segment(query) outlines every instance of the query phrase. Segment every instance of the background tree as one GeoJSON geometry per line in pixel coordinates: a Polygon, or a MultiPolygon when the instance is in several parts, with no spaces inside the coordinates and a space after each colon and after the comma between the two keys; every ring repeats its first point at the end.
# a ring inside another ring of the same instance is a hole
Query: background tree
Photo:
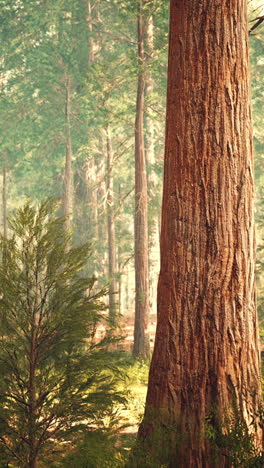
{"type": "Polygon", "coordinates": [[[115,227],[114,204],[113,181],[112,173],[113,169],[113,157],[112,142],[111,133],[109,127],[107,127],[106,135],[107,143],[107,205],[108,217],[107,221],[108,227],[108,268],[110,284],[109,295],[109,311],[110,315],[114,317],[116,313],[116,295],[117,291],[116,272],[116,244],[115,227]]]}
{"type": "Polygon", "coordinates": [[[149,342],[148,331],[149,309],[149,279],[148,256],[148,226],[147,203],[147,178],[145,152],[144,131],[144,108],[145,86],[145,72],[144,68],[145,64],[144,49],[144,21],[142,0],[138,0],[137,5],[138,48],[138,80],[136,109],[135,132],[135,250],[135,313],[134,342],[133,353],[135,357],[145,357],[149,355],[149,342]]]}

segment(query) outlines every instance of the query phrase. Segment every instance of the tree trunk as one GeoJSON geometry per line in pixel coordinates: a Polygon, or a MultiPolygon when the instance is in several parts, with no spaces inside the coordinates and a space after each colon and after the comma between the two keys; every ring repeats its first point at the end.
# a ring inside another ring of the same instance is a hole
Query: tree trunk
{"type": "Polygon", "coordinates": [[[3,168],[3,187],[2,195],[3,215],[3,237],[6,238],[7,238],[7,176],[6,159],[6,155],[4,155],[3,168]]]}
{"type": "Polygon", "coordinates": [[[90,34],[89,41],[89,55],[88,60],[89,64],[93,63],[95,59],[95,51],[96,45],[93,36],[92,37],[93,28],[92,11],[94,7],[89,0],[87,2],[87,23],[90,34]]]}
{"type": "Polygon", "coordinates": [[[97,169],[95,159],[92,155],[89,160],[86,161],[85,170],[85,178],[87,190],[86,189],[87,199],[86,197],[89,210],[87,215],[89,228],[89,236],[90,240],[94,242],[94,241],[98,239],[98,218],[97,185],[97,169]]]}
{"type": "Polygon", "coordinates": [[[67,230],[71,228],[72,221],[73,207],[73,192],[72,169],[72,155],[71,132],[70,116],[71,94],[71,79],[70,75],[66,72],[65,83],[65,89],[66,93],[65,98],[65,130],[66,132],[65,137],[66,155],[65,162],[64,183],[63,206],[63,215],[67,217],[65,223],[65,227],[67,230]]]}
{"type": "Polygon", "coordinates": [[[109,126],[107,129],[107,213],[108,235],[108,271],[110,283],[109,294],[109,310],[110,318],[114,318],[116,314],[116,305],[115,294],[117,293],[116,270],[116,255],[115,232],[115,224],[114,207],[113,184],[113,176],[112,172],[113,168],[113,156],[111,136],[109,126]]]}
{"type": "Polygon", "coordinates": [[[36,347],[34,329],[31,329],[31,341],[30,346],[29,365],[30,369],[29,376],[29,405],[28,409],[29,413],[29,434],[28,432],[29,438],[29,468],[37,468],[37,441],[35,435],[35,429],[36,407],[36,397],[35,380],[36,376],[35,373],[36,369],[35,367],[36,351],[36,347]]]}
{"type": "MultiPolygon", "coordinates": [[[[146,146],[145,150],[147,169],[147,180],[149,205],[151,208],[151,216],[149,216],[148,228],[149,246],[149,301],[150,313],[156,313],[156,294],[158,277],[158,273],[160,265],[159,238],[159,232],[157,206],[157,178],[154,167],[155,165],[155,134],[154,121],[151,115],[151,110],[149,105],[146,114],[145,122],[146,130],[146,146]]],[[[146,64],[150,64],[154,57],[154,30],[153,15],[151,14],[148,19],[146,26],[146,44],[147,60],[146,64]]],[[[146,79],[145,94],[148,106],[154,90],[154,84],[150,67],[148,65],[146,72],[146,79]]]]}
{"type": "MultiPolygon", "coordinates": [[[[149,168],[148,173],[148,187],[149,193],[155,184],[155,175],[152,169],[155,162],[155,134],[153,120],[148,111],[146,114],[146,160],[149,168]]],[[[154,28],[153,17],[151,14],[146,25],[146,50],[148,59],[147,63],[152,62],[154,55],[154,28]]],[[[145,93],[148,104],[149,99],[150,100],[154,90],[154,84],[149,66],[146,71],[146,78],[145,93]]]]}
{"type": "MultiPolygon", "coordinates": [[[[93,254],[92,258],[93,268],[93,274],[96,273],[95,259],[96,253],[96,241],[97,243],[99,238],[98,215],[98,198],[97,175],[97,165],[93,154],[88,154],[87,158],[84,162],[83,166],[84,174],[84,179],[86,188],[85,192],[86,192],[85,200],[87,207],[86,215],[87,223],[87,233],[89,240],[93,246],[93,254]]],[[[86,21],[89,37],[89,53],[87,57],[88,66],[91,67],[95,60],[96,44],[93,35],[94,9],[97,9],[97,2],[94,6],[90,0],[83,0],[86,8],[86,21]]],[[[91,133],[88,137],[88,143],[94,137],[91,133]]]]}
{"type": "Polygon", "coordinates": [[[122,306],[123,302],[123,290],[122,271],[121,252],[121,247],[118,243],[117,253],[118,263],[117,262],[118,280],[118,311],[120,315],[121,313],[121,311],[124,310],[122,306]]]}
{"type": "Polygon", "coordinates": [[[143,23],[142,10],[142,1],[138,0],[138,16],[137,14],[138,23],[138,81],[136,111],[135,132],[135,283],[136,287],[135,310],[134,341],[133,353],[134,357],[145,357],[149,355],[148,321],[149,307],[148,267],[148,234],[147,201],[147,182],[145,158],[143,126],[144,110],[144,90],[145,86],[144,67],[143,23]]]}
{"type": "Polygon", "coordinates": [[[252,197],[253,193],[251,111],[249,95],[247,0],[235,0],[231,2],[199,0],[172,0],[171,4],[165,164],[161,234],[161,267],[158,289],[158,318],[156,338],[150,373],[145,416],[139,432],[139,438],[145,450],[170,467],[229,467],[226,455],[222,450],[215,465],[212,460],[213,449],[205,438],[205,421],[209,416],[216,431],[226,411],[237,411],[249,426],[251,415],[259,410],[261,398],[258,337],[258,324],[255,300],[254,262],[255,256],[252,197]]]}
{"type": "MultiPolygon", "coordinates": [[[[37,468],[37,445],[36,422],[36,379],[37,357],[37,350],[38,346],[37,337],[37,313],[39,305],[38,294],[38,275],[36,272],[35,283],[35,298],[33,310],[31,312],[30,335],[29,352],[28,356],[29,362],[29,371],[28,394],[28,410],[29,428],[28,432],[29,446],[29,468],[37,468]]],[[[30,283],[29,274],[29,266],[30,265],[26,264],[26,274],[28,278],[28,283],[30,283]]],[[[30,295],[31,292],[29,288],[26,294],[30,295]]],[[[30,303],[30,298],[28,298],[28,302],[30,303]]]]}

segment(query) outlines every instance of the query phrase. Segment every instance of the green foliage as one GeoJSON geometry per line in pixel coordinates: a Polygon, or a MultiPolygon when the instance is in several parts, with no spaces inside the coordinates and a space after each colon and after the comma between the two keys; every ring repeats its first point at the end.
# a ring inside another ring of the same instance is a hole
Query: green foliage
{"type": "Polygon", "coordinates": [[[125,378],[121,383],[120,390],[124,391],[128,396],[128,401],[126,407],[122,413],[122,417],[124,421],[130,428],[130,430],[137,432],[138,425],[141,421],[143,417],[145,405],[147,387],[148,379],[149,367],[149,363],[144,361],[133,361],[131,358],[124,362],[125,378]]]}
{"type": "Polygon", "coordinates": [[[98,431],[87,433],[83,439],[79,440],[76,449],[67,458],[67,455],[61,465],[60,462],[56,467],[69,468],[75,467],[82,468],[120,468],[124,466],[126,454],[118,444],[118,438],[116,434],[109,431],[107,432],[98,431]]]}
{"type": "Polygon", "coordinates": [[[114,351],[109,351],[109,347],[114,341],[113,332],[104,314],[105,308],[102,298],[107,291],[94,291],[95,278],[87,278],[81,275],[89,257],[88,245],[73,248],[70,244],[70,236],[64,233],[64,219],[55,215],[57,204],[49,199],[37,208],[29,203],[17,211],[10,221],[11,239],[1,239],[3,262],[0,269],[0,370],[1,374],[0,389],[0,452],[2,461],[16,463],[20,466],[26,465],[33,454],[44,462],[54,460],[55,455],[62,458],[64,442],[73,447],[78,439],[94,437],[99,439],[113,419],[113,405],[122,405],[124,397],[116,388],[121,375],[116,366],[117,357],[114,351]],[[97,325],[105,321],[106,333],[103,339],[96,338],[97,325]]]}
{"type": "Polygon", "coordinates": [[[252,417],[251,430],[249,428],[243,417],[237,409],[227,411],[222,419],[220,424],[215,424],[215,420],[219,420],[214,409],[206,422],[205,436],[210,442],[213,454],[213,461],[216,463],[219,458],[224,456],[229,465],[235,468],[259,468],[263,466],[264,458],[264,453],[259,450],[261,449],[256,448],[256,435],[254,429],[255,423],[262,425],[264,419],[262,414],[256,414],[252,417]]]}

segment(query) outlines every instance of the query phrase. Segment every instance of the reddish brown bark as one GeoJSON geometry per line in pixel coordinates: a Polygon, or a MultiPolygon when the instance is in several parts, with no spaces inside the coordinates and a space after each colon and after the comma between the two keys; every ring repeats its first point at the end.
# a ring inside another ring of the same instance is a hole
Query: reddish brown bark
{"type": "MultiPolygon", "coordinates": [[[[171,5],[165,165],[161,236],[161,267],[158,290],[158,319],[155,346],[151,365],[145,417],[139,432],[139,438],[146,452],[159,453],[162,461],[171,467],[220,467],[229,466],[226,457],[220,455],[216,466],[211,463],[212,451],[204,436],[205,420],[215,407],[220,415],[236,406],[247,423],[251,421],[250,413],[259,410],[261,398],[257,317],[255,299],[254,259],[253,194],[251,113],[249,94],[248,61],[247,1],[172,0],[171,5]]],[[[212,423],[217,427],[217,420],[212,423]]]]}
{"type": "Polygon", "coordinates": [[[147,331],[148,327],[149,302],[148,267],[148,230],[147,207],[147,181],[144,144],[143,122],[144,116],[144,93],[145,89],[144,64],[144,45],[143,30],[142,1],[138,0],[138,81],[136,111],[135,132],[135,283],[136,287],[135,308],[134,342],[133,353],[134,357],[146,357],[149,353],[149,340],[147,331]]]}

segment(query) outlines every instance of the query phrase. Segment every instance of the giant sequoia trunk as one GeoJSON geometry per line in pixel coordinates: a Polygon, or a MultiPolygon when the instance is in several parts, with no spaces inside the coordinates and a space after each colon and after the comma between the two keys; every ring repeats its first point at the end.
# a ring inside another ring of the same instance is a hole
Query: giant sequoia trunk
{"type": "Polygon", "coordinates": [[[146,357],[149,353],[149,340],[147,332],[148,328],[149,300],[148,275],[148,231],[147,208],[147,180],[145,159],[143,126],[144,108],[144,92],[145,86],[144,67],[144,49],[143,32],[142,1],[138,0],[138,58],[139,64],[135,128],[135,281],[136,287],[135,310],[134,342],[133,353],[135,357],[146,357]]]}
{"type": "Polygon", "coordinates": [[[219,458],[215,465],[212,460],[212,449],[204,437],[205,421],[208,416],[215,430],[226,411],[237,411],[248,425],[251,420],[250,413],[258,411],[261,398],[257,318],[255,299],[254,260],[254,236],[252,199],[253,189],[251,119],[249,92],[248,61],[247,1],[171,0],[165,167],[161,235],[161,268],[158,289],[158,319],[155,346],[151,366],[145,416],[138,435],[144,450],[155,457],[160,446],[160,459],[170,467],[219,467],[229,466],[227,454],[220,450],[219,458]]]}

